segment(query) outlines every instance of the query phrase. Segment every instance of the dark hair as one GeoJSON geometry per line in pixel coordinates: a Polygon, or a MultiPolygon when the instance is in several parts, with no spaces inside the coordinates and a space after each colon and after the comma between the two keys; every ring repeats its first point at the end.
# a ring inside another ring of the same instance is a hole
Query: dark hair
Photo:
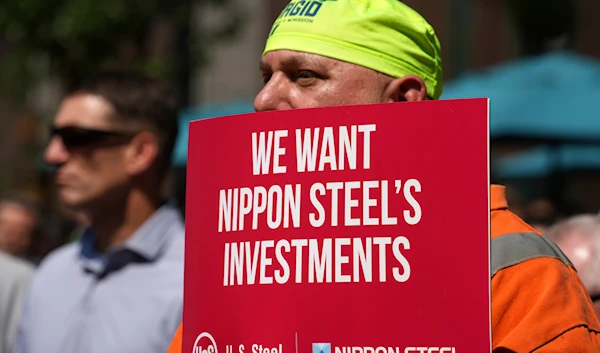
{"type": "Polygon", "coordinates": [[[178,131],[177,104],[175,96],[171,89],[162,82],[145,75],[129,71],[104,71],[92,77],[86,81],[70,90],[70,95],[81,93],[86,93],[100,96],[108,101],[113,106],[120,121],[141,124],[147,126],[157,136],[160,146],[158,161],[158,169],[161,179],[170,167],[171,157],[178,131]]]}

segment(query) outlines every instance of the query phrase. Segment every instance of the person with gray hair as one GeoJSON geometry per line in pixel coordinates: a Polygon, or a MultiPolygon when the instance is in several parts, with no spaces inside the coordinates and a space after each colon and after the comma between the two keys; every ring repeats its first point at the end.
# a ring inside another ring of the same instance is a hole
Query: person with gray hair
{"type": "Polygon", "coordinates": [[[23,194],[15,193],[4,195],[0,198],[0,250],[13,256],[26,259],[30,254],[31,246],[35,239],[38,230],[40,214],[38,204],[34,199],[23,194]]]}
{"type": "Polygon", "coordinates": [[[33,265],[26,261],[13,256],[0,250],[0,353],[10,353],[16,340],[22,302],[28,289],[35,270],[33,265]]]}
{"type": "Polygon", "coordinates": [[[549,239],[556,243],[556,244],[572,262],[584,286],[590,295],[597,313],[600,315],[600,216],[592,214],[583,214],[568,218],[557,223],[551,227],[545,235],[549,239]]]}

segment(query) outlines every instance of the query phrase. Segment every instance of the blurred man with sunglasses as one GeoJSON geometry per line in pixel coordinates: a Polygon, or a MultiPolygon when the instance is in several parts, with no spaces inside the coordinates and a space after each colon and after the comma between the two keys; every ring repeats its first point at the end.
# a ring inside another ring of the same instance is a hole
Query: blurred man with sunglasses
{"type": "Polygon", "coordinates": [[[170,157],[177,134],[177,111],[172,93],[153,79],[131,73],[109,72],[99,75],[71,92],[63,99],[50,131],[50,139],[45,154],[46,162],[56,167],[56,183],[61,201],[69,208],[85,215],[90,224],[77,242],[65,246],[52,253],[42,262],[25,302],[15,353],[102,353],[113,352],[142,353],[164,353],[181,317],[183,289],[183,260],[184,228],[178,209],[161,198],[161,185],[170,165],[170,157]]]}

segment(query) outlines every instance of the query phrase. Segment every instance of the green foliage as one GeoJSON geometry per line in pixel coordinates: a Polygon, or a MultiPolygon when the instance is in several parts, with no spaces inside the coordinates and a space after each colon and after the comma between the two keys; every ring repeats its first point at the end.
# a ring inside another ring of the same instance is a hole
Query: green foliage
{"type": "Polygon", "coordinates": [[[242,12],[233,6],[229,0],[36,0],[1,0],[0,5],[0,38],[4,37],[9,47],[0,58],[0,69],[1,75],[0,94],[23,94],[31,84],[48,74],[59,77],[64,84],[70,84],[101,68],[114,67],[125,67],[139,69],[155,76],[172,79],[177,69],[177,53],[174,46],[169,47],[167,54],[155,55],[152,50],[152,32],[159,20],[170,24],[175,34],[190,21],[192,5],[210,5],[227,9],[229,20],[218,28],[205,28],[187,37],[192,69],[196,68],[204,63],[206,46],[215,40],[221,40],[236,34],[242,23],[242,12]]]}

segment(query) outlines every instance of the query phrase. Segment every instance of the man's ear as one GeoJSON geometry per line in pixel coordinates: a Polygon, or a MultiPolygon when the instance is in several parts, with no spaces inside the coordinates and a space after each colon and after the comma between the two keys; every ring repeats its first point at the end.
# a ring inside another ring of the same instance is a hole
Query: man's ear
{"type": "Polygon", "coordinates": [[[148,132],[142,132],[133,138],[127,151],[127,170],[130,175],[138,176],[144,173],[151,168],[158,158],[159,148],[158,138],[155,135],[148,132]]]}
{"type": "Polygon", "coordinates": [[[419,76],[413,75],[408,75],[401,78],[394,79],[389,83],[384,92],[386,102],[399,102],[403,101],[412,102],[425,100],[427,97],[427,89],[425,83],[419,76]]]}

